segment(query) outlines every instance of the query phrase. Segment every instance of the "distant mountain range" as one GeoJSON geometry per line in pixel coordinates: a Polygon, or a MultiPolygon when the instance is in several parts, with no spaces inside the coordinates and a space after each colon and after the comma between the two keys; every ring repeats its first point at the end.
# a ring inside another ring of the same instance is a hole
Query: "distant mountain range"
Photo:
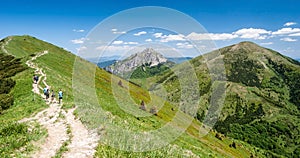
{"type": "Polygon", "coordinates": [[[177,64],[179,64],[188,60],[191,60],[193,58],[191,57],[166,57],[168,60],[177,64]]]}

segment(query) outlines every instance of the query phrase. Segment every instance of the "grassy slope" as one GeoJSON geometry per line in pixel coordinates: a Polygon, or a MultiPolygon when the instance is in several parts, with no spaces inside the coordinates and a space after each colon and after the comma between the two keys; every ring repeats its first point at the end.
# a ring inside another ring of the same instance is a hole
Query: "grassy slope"
{"type": "MultiPolygon", "coordinates": [[[[225,141],[220,141],[214,137],[214,133],[213,132],[202,138],[198,138],[198,134],[199,122],[194,121],[185,134],[184,134],[169,146],[156,151],[152,151],[144,153],[134,153],[122,151],[112,148],[103,144],[99,144],[96,155],[99,157],[106,155],[113,157],[119,156],[124,157],[157,156],[161,155],[168,156],[179,157],[189,150],[198,155],[207,156],[211,155],[214,157],[237,157],[242,155],[248,158],[253,149],[246,144],[236,149],[230,148],[229,145],[232,141],[231,139],[225,137],[225,141]],[[172,153],[167,151],[171,148],[177,150],[172,153]]],[[[6,49],[17,57],[26,57],[34,52],[39,52],[47,49],[49,53],[37,59],[37,63],[44,69],[47,75],[47,81],[52,87],[55,90],[62,88],[65,93],[64,104],[67,107],[73,106],[72,87],[72,75],[74,55],[62,49],[27,36],[19,36],[11,38],[12,39],[6,49]]],[[[168,104],[168,103],[159,111],[158,116],[150,116],[145,118],[137,119],[135,116],[127,114],[121,110],[112,95],[112,91],[110,83],[111,74],[97,68],[95,77],[96,83],[96,88],[99,103],[103,109],[109,111],[113,117],[114,124],[134,130],[144,131],[158,128],[171,119],[175,112],[170,111],[172,105],[168,104]],[[125,119],[129,123],[127,124],[123,123],[125,119]]],[[[37,104],[31,101],[32,95],[31,90],[31,76],[30,71],[26,71],[17,81],[16,91],[20,93],[25,93],[22,95],[17,95],[16,102],[21,102],[16,104],[16,111],[25,111],[25,114],[19,114],[19,118],[29,115],[39,109],[43,108],[45,104],[41,101],[37,101],[37,104]],[[28,109],[26,110],[21,110],[22,108],[28,109]],[[26,90],[24,85],[27,85],[26,90]]],[[[97,119],[97,115],[87,114],[83,111],[87,111],[91,108],[98,109],[97,105],[92,105],[92,107],[78,105],[80,109],[75,112],[88,127],[100,127],[101,125],[97,119]]],[[[147,104],[150,101],[148,92],[134,85],[129,84],[131,97],[137,102],[144,99],[147,104]]],[[[14,111],[12,107],[10,114],[3,115],[0,118],[12,119],[14,111]]],[[[128,105],[127,97],[122,99],[126,107],[136,109],[139,107],[128,105]]],[[[93,68],[95,66],[85,61],[86,66],[93,68]]],[[[120,92],[126,91],[126,87],[120,90],[120,92]]],[[[181,113],[182,117],[186,117],[187,116],[181,113]]],[[[118,84],[113,82],[114,85],[118,84]]]]}
{"type": "MultiPolygon", "coordinates": [[[[293,90],[298,84],[296,79],[300,72],[300,68],[298,63],[289,58],[285,57],[274,51],[262,48],[252,43],[246,42],[239,43],[241,44],[225,47],[219,51],[223,55],[226,69],[227,82],[226,89],[226,97],[220,117],[216,127],[217,130],[230,136],[250,143],[262,148],[267,149],[273,152],[287,156],[292,154],[297,155],[297,152],[300,127],[299,112],[297,102],[291,102],[291,95],[296,96],[300,94],[293,90]]],[[[214,62],[219,59],[210,58],[215,52],[205,55],[209,62],[204,61],[202,56],[195,58],[190,61],[196,71],[202,96],[201,95],[200,109],[198,112],[199,119],[201,120],[203,116],[203,110],[206,111],[208,101],[209,103],[211,92],[204,89],[210,89],[210,78],[206,64],[214,62]]],[[[180,96],[176,90],[180,87],[175,75],[169,72],[162,75],[147,79],[146,83],[149,89],[153,89],[150,83],[162,83],[168,94],[168,100],[173,102],[178,103],[180,96]]],[[[211,74],[216,77],[219,74],[211,74]]],[[[175,69],[181,65],[176,65],[175,69]]],[[[218,67],[211,67],[213,69],[218,67]]]]}
{"type": "MultiPolygon", "coordinates": [[[[16,82],[16,86],[12,89],[11,93],[14,97],[14,105],[9,108],[3,112],[0,116],[0,125],[1,123],[0,132],[0,157],[23,157],[29,152],[33,151],[34,147],[30,143],[31,141],[35,141],[46,135],[46,131],[42,129],[39,125],[35,124],[30,125],[22,123],[15,122],[25,117],[28,117],[37,112],[47,107],[43,100],[38,96],[37,98],[32,92],[32,75],[34,70],[29,68],[24,71],[20,73],[13,77],[16,82]],[[33,130],[27,130],[30,126],[33,130]]],[[[14,51],[10,51],[11,55],[15,53],[14,51]]],[[[22,58],[23,62],[28,58],[22,58]]],[[[4,53],[0,49],[0,53],[4,53]]],[[[26,57],[24,56],[16,56],[19,57],[26,57]]],[[[4,48],[11,48],[8,46],[4,48]]]]}

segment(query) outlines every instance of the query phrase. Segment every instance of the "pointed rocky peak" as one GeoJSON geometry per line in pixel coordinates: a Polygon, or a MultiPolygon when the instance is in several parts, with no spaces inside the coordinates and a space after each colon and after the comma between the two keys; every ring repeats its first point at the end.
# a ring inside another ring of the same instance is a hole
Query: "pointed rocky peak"
{"type": "Polygon", "coordinates": [[[125,59],[117,62],[105,68],[106,70],[111,72],[115,74],[118,74],[126,72],[130,72],[134,70],[136,68],[140,66],[145,65],[150,66],[150,67],[165,63],[167,62],[167,59],[161,54],[156,51],[152,48],[147,48],[142,51],[137,53],[136,53],[125,59]]]}

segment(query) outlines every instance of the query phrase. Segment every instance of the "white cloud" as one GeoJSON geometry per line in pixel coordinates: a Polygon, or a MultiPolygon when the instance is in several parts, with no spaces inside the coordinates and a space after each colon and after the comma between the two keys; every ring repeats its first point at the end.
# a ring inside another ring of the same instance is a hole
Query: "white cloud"
{"type": "Polygon", "coordinates": [[[238,35],[236,35],[228,33],[221,33],[217,34],[211,33],[197,33],[193,32],[188,35],[187,34],[187,39],[194,40],[226,40],[233,39],[238,37],[238,35]]]}
{"type": "Polygon", "coordinates": [[[155,33],[152,35],[156,38],[158,38],[162,37],[163,33],[155,33]]]}
{"type": "Polygon", "coordinates": [[[116,31],[118,32],[113,32],[113,34],[126,34],[126,32],[124,31],[118,31],[120,32],[116,31]]]}
{"type": "Polygon", "coordinates": [[[266,39],[271,32],[264,29],[246,28],[244,28],[232,33],[197,33],[193,32],[188,35],[187,38],[193,40],[229,40],[237,38],[254,39],[266,39]]]}
{"type": "Polygon", "coordinates": [[[262,45],[272,45],[274,43],[272,42],[267,42],[263,43],[259,43],[262,45]]]}
{"type": "Polygon", "coordinates": [[[127,45],[136,45],[140,43],[136,42],[125,42],[121,40],[115,40],[117,41],[113,41],[112,44],[114,45],[118,45],[122,44],[127,45]]]}
{"type": "Polygon", "coordinates": [[[148,42],[152,42],[152,39],[147,39],[144,41],[148,42]]]}
{"type": "Polygon", "coordinates": [[[81,33],[85,31],[86,30],[81,29],[77,30],[78,29],[73,29],[74,32],[78,32],[81,33]]]}
{"type": "Polygon", "coordinates": [[[264,29],[248,28],[245,28],[241,29],[235,32],[233,32],[234,35],[238,35],[240,37],[238,38],[251,39],[266,39],[268,34],[271,34],[271,31],[268,31],[264,29]]]}
{"type": "Polygon", "coordinates": [[[118,31],[118,29],[114,28],[110,30],[113,32],[111,33],[116,34],[125,34],[127,32],[123,31],[118,31]]]}
{"type": "Polygon", "coordinates": [[[300,36],[300,32],[298,33],[296,33],[288,35],[289,36],[300,36]]]}
{"type": "Polygon", "coordinates": [[[143,31],[137,33],[135,33],[134,36],[141,36],[139,35],[147,34],[147,32],[143,31]]]}
{"type": "Polygon", "coordinates": [[[123,44],[136,45],[140,43],[137,42],[126,42],[123,44]]]}
{"type": "Polygon", "coordinates": [[[118,41],[113,41],[112,45],[113,44],[117,44],[115,45],[121,44],[125,43],[124,42],[120,40],[116,40],[118,41]]]}
{"type": "Polygon", "coordinates": [[[119,52],[130,51],[128,50],[132,49],[132,47],[127,45],[113,45],[105,46],[107,45],[104,45],[97,47],[96,50],[102,51],[106,50],[104,51],[115,52],[119,52]]]}
{"type": "Polygon", "coordinates": [[[83,44],[85,40],[88,40],[85,38],[81,38],[79,39],[75,39],[70,41],[74,44],[83,44]]]}
{"type": "Polygon", "coordinates": [[[163,33],[155,33],[152,35],[156,38],[160,38],[161,39],[160,42],[164,42],[177,41],[184,41],[186,40],[184,35],[180,34],[175,35],[171,34],[167,35],[163,35],[163,33]]]}
{"type": "Polygon", "coordinates": [[[281,29],[276,31],[271,34],[275,35],[282,35],[296,33],[300,32],[300,28],[283,28],[281,29]]]}
{"type": "Polygon", "coordinates": [[[297,41],[297,39],[293,39],[288,37],[284,38],[281,38],[280,40],[288,42],[293,42],[297,41]]]}
{"type": "Polygon", "coordinates": [[[288,22],[283,25],[285,26],[289,26],[298,24],[295,22],[288,22]]]}
{"type": "Polygon", "coordinates": [[[194,48],[193,47],[193,45],[187,42],[183,43],[178,43],[176,44],[177,48],[188,49],[194,48]]]}
{"type": "Polygon", "coordinates": [[[162,42],[179,41],[185,41],[186,40],[184,35],[180,34],[176,35],[168,34],[170,35],[164,35],[159,38],[162,38],[161,41],[162,42]]]}

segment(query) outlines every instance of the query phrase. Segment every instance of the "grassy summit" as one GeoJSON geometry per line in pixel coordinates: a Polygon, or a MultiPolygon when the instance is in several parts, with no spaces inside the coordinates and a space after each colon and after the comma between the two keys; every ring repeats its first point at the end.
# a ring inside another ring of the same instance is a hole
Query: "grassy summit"
{"type": "MultiPolygon", "coordinates": [[[[229,136],[249,143],[255,146],[269,151],[269,154],[289,156],[295,155],[299,155],[299,141],[300,121],[299,117],[300,111],[300,93],[299,89],[300,85],[300,63],[290,58],[286,57],[275,51],[261,47],[251,42],[241,42],[241,43],[226,47],[193,59],[190,62],[193,66],[199,81],[199,89],[201,97],[200,108],[197,114],[197,119],[202,121],[207,111],[209,102],[213,101],[211,97],[212,94],[211,89],[218,80],[219,76],[217,69],[221,67],[214,63],[222,62],[225,66],[227,82],[226,83],[226,93],[224,105],[215,127],[217,131],[229,136]],[[215,56],[218,52],[221,56],[215,56]],[[218,78],[213,82],[212,78],[218,78]]],[[[162,75],[147,79],[149,90],[156,90],[160,88],[155,88],[155,84],[151,85],[151,81],[155,83],[161,83],[167,92],[167,99],[175,104],[179,103],[180,99],[180,86],[179,81],[175,74],[170,70],[162,75]]],[[[177,69],[182,65],[176,65],[173,69],[177,69]]]]}

